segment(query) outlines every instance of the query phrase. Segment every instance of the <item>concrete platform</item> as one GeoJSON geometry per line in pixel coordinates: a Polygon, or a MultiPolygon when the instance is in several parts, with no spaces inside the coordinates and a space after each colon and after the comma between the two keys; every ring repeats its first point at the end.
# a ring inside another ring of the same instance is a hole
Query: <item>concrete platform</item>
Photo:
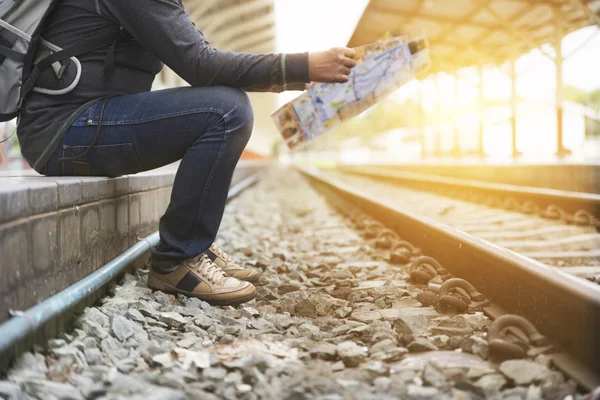
{"type": "Polygon", "coordinates": [[[522,162],[506,163],[462,162],[441,161],[443,162],[425,162],[417,164],[369,164],[373,166],[391,168],[405,171],[466,179],[478,180],[490,182],[573,191],[592,193],[600,193],[600,163],[568,163],[564,162],[548,163],[528,163],[522,162]]]}
{"type": "MultiPolygon", "coordinates": [[[[26,309],[91,273],[134,244],[141,237],[145,237],[158,229],[158,221],[168,205],[177,165],[173,165],[143,173],[115,178],[77,177],[43,177],[32,171],[7,171],[0,175],[0,277],[0,323],[9,318],[9,309],[18,310],[26,309]]],[[[261,166],[255,162],[241,162],[233,180],[239,181],[261,166]]]]}

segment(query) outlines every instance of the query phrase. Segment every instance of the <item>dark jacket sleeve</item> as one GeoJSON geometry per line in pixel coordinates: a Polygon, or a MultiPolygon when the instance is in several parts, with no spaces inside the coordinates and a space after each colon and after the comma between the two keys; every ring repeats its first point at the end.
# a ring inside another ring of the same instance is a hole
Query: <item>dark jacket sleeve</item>
{"type": "Polygon", "coordinates": [[[103,0],[104,10],[149,51],[153,53],[189,84],[196,87],[222,85],[242,88],[249,91],[268,91],[279,92],[289,89],[298,89],[302,83],[308,82],[308,53],[288,54],[248,54],[224,51],[213,48],[200,31],[195,27],[178,0],[103,0]]]}

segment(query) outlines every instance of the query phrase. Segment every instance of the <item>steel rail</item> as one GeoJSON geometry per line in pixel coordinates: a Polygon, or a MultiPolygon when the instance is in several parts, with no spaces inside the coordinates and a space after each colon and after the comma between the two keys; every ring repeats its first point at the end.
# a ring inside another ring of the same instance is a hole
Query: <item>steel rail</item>
{"type": "Polygon", "coordinates": [[[464,179],[402,171],[395,171],[381,167],[356,166],[340,166],[335,169],[343,172],[394,183],[400,183],[404,186],[429,191],[433,188],[438,189],[442,188],[463,190],[468,189],[470,193],[501,196],[521,202],[530,201],[544,208],[555,204],[568,214],[574,214],[580,210],[585,210],[594,216],[596,220],[600,220],[600,195],[588,193],[522,186],[498,183],[493,183],[464,179]]]}
{"type": "MultiPolygon", "coordinates": [[[[37,333],[49,322],[57,319],[71,311],[79,304],[92,296],[125,271],[127,267],[159,242],[159,231],[141,239],[136,244],[100,268],[84,278],[25,311],[18,312],[10,319],[0,326],[0,370],[5,369],[16,354],[15,347],[37,333]]],[[[241,181],[234,184],[229,190],[227,200],[233,199],[243,191],[257,182],[264,173],[260,170],[246,175],[242,173],[241,181]]],[[[37,340],[45,339],[45,335],[41,335],[37,340]]]]}
{"type": "Polygon", "coordinates": [[[493,318],[506,311],[526,317],[544,334],[559,343],[563,352],[554,358],[555,364],[590,390],[600,385],[600,287],[557,270],[424,216],[408,212],[388,201],[378,199],[338,180],[327,176],[315,169],[298,168],[315,187],[326,194],[337,196],[354,205],[381,222],[420,249],[423,253],[436,259],[453,275],[466,279],[498,307],[494,310],[488,310],[493,318]]]}

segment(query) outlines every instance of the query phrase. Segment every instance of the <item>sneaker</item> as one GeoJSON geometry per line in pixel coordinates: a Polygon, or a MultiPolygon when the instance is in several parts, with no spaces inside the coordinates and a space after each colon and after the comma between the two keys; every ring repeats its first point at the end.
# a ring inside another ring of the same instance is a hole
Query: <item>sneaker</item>
{"type": "Polygon", "coordinates": [[[253,283],[258,282],[259,274],[257,270],[250,268],[243,268],[232,258],[214,244],[212,244],[210,248],[204,253],[229,276],[241,280],[253,283]]]}
{"type": "Polygon", "coordinates": [[[256,293],[253,285],[228,276],[214,263],[210,260],[205,253],[180,263],[174,270],[168,273],[162,273],[152,268],[149,273],[147,282],[149,288],[172,294],[183,294],[191,297],[195,297],[214,305],[237,305],[254,299],[256,293]]]}

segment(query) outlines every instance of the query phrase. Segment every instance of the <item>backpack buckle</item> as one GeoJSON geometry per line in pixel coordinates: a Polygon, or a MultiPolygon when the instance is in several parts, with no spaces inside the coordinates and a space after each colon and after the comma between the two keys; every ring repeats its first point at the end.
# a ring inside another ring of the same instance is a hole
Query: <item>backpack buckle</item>
{"type": "Polygon", "coordinates": [[[67,67],[64,65],[59,61],[56,62],[51,65],[51,66],[54,71],[55,74],[59,80],[61,79],[67,67]]]}

